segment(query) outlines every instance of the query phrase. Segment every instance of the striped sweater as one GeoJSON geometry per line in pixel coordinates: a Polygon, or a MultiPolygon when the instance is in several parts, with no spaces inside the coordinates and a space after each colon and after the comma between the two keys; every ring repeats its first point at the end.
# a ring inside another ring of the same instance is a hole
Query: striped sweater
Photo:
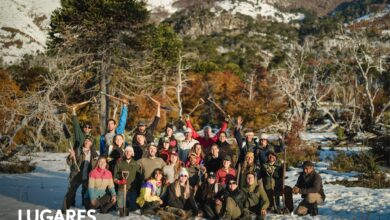
{"type": "Polygon", "coordinates": [[[112,175],[110,171],[106,169],[102,169],[97,167],[90,172],[89,176],[88,189],[88,193],[87,197],[91,198],[89,199],[91,200],[95,200],[105,195],[107,187],[110,192],[111,195],[114,196],[116,195],[112,175]]]}

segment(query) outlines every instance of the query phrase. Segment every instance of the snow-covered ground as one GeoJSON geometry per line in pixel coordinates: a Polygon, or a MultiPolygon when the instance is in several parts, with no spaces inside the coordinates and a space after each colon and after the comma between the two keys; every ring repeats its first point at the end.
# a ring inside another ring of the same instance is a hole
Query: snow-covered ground
{"type": "MultiPolygon", "coordinates": [[[[0,174],[0,215],[0,219],[16,219],[18,216],[18,210],[35,209],[48,209],[55,210],[60,209],[67,186],[67,178],[69,170],[65,162],[66,153],[37,153],[31,157],[37,164],[36,170],[31,173],[23,174],[0,174]]],[[[358,173],[354,172],[346,173],[341,173],[333,171],[327,169],[332,158],[339,151],[333,151],[329,148],[323,147],[320,153],[321,162],[316,163],[316,169],[323,178],[325,192],[327,197],[325,203],[319,206],[319,215],[313,218],[309,216],[304,217],[300,219],[390,219],[390,189],[371,189],[359,187],[345,187],[341,185],[331,184],[336,180],[355,180],[358,173]]],[[[292,187],[296,183],[299,173],[302,169],[292,167],[287,174],[286,184],[292,187]]],[[[295,219],[300,217],[293,215],[285,216],[270,214],[266,219],[295,219]]],[[[103,214],[98,214],[96,219],[119,219],[116,213],[103,214]]],[[[360,147],[353,147],[351,148],[337,148],[337,150],[342,150],[353,152],[368,149],[360,147]]],[[[135,212],[126,219],[149,219],[148,217],[142,216],[135,212]]],[[[80,190],[77,195],[76,205],[77,209],[81,209],[80,190]]],[[[294,201],[296,207],[300,200],[300,195],[294,195],[294,201]]],[[[313,138],[319,138],[315,134],[313,138]]]]}

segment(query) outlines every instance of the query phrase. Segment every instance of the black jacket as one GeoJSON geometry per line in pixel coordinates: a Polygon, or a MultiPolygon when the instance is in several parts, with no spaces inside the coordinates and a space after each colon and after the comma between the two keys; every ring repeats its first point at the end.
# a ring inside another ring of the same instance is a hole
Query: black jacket
{"type": "Polygon", "coordinates": [[[313,169],[313,172],[308,175],[306,175],[303,171],[300,175],[297,182],[296,186],[300,188],[300,193],[302,194],[302,198],[304,198],[310,193],[320,193],[320,194],[324,202],[326,196],[325,196],[323,188],[322,179],[320,175],[315,171],[313,169]]]}
{"type": "Polygon", "coordinates": [[[143,133],[141,133],[137,128],[132,140],[132,144],[135,145],[137,143],[136,138],[137,135],[140,134],[145,136],[146,142],[146,143],[150,143],[154,141],[154,134],[153,136],[154,131],[157,126],[160,119],[161,118],[156,116],[151,124],[147,127],[143,133]]]}
{"type": "Polygon", "coordinates": [[[246,193],[245,193],[237,187],[236,190],[232,191],[226,189],[220,192],[216,197],[217,198],[225,202],[227,197],[231,197],[234,200],[241,210],[244,208],[244,205],[247,199],[246,193]]]}
{"type": "Polygon", "coordinates": [[[200,206],[207,205],[214,205],[216,197],[217,194],[222,191],[222,187],[220,184],[216,183],[215,183],[211,185],[206,181],[202,183],[200,187],[197,191],[196,193],[195,200],[199,202],[200,206]]]}
{"type": "Polygon", "coordinates": [[[169,206],[182,209],[185,210],[192,210],[193,213],[198,213],[198,208],[194,198],[194,193],[192,187],[191,188],[190,197],[187,199],[185,199],[183,195],[184,195],[185,187],[181,186],[180,185],[181,192],[181,196],[179,197],[176,196],[175,191],[175,182],[171,184],[170,184],[168,188],[168,206],[169,206]]]}

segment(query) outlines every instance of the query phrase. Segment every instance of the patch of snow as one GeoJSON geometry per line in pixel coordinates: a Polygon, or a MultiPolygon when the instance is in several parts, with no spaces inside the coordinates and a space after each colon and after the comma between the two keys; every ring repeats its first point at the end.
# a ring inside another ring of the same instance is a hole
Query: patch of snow
{"type": "Polygon", "coordinates": [[[52,11],[60,6],[60,0],[6,0],[0,2],[0,35],[2,40],[0,41],[1,55],[3,57],[3,61],[8,64],[16,62],[25,54],[34,54],[38,51],[44,51],[47,38],[47,32],[49,25],[49,21],[52,11]]]}
{"type": "Polygon", "coordinates": [[[173,6],[173,4],[177,1],[175,0],[148,0],[146,1],[147,5],[147,9],[152,11],[162,10],[167,12],[170,14],[176,13],[175,12],[179,9],[173,6]]]}
{"type": "Polygon", "coordinates": [[[364,21],[372,20],[378,18],[384,17],[386,15],[390,13],[390,4],[388,4],[386,8],[383,11],[372,13],[367,14],[358,18],[353,22],[356,23],[364,21]]]}
{"type": "Polygon", "coordinates": [[[332,132],[321,133],[317,133],[301,132],[299,135],[302,140],[309,141],[313,141],[318,142],[326,140],[336,140],[337,138],[336,134],[332,132]]]}
{"type": "Polygon", "coordinates": [[[266,17],[279,22],[283,22],[287,23],[294,20],[300,20],[304,19],[304,15],[300,13],[284,13],[275,8],[275,7],[260,0],[248,0],[246,1],[220,1],[216,2],[215,9],[212,11],[218,11],[217,8],[221,8],[222,9],[230,12],[234,14],[238,13],[250,16],[253,18],[257,18],[259,16],[266,17]]]}

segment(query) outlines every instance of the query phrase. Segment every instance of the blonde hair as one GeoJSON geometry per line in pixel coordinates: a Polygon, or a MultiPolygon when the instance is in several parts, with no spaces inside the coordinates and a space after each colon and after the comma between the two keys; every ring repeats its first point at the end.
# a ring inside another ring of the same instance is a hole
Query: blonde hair
{"type": "MultiPolygon", "coordinates": [[[[189,181],[188,178],[185,185],[184,196],[183,194],[184,199],[188,199],[190,197],[191,189],[190,184],[189,186],[189,181]]],[[[177,180],[175,182],[175,193],[176,197],[180,197],[181,195],[181,191],[180,182],[181,181],[177,180]]]]}

